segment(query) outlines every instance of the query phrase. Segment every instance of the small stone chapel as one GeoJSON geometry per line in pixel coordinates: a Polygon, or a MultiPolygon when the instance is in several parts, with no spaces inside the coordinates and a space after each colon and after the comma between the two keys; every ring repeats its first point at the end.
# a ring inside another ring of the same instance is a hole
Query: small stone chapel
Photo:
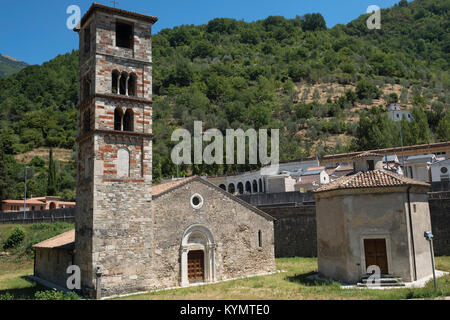
{"type": "Polygon", "coordinates": [[[368,275],[370,266],[378,266],[381,277],[390,278],[394,277],[405,282],[412,282],[432,275],[431,256],[428,242],[424,237],[424,231],[431,231],[431,225],[428,198],[429,184],[400,175],[383,169],[382,155],[365,151],[354,158],[354,172],[323,186],[315,191],[318,257],[318,271],[320,276],[350,284],[357,283],[368,275]]]}

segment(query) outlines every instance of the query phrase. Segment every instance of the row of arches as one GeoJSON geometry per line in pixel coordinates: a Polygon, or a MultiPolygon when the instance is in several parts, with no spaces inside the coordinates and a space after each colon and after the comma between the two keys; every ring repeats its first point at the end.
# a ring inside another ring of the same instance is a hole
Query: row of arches
{"type": "Polygon", "coordinates": [[[112,70],[112,93],[117,94],[129,96],[137,96],[137,77],[135,73],[129,73],[125,72],[125,71],[121,73],[117,70],[112,70]]]}
{"type": "MultiPolygon", "coordinates": [[[[124,113],[121,107],[117,107],[114,112],[114,130],[118,131],[122,131],[133,132],[134,130],[134,113],[132,109],[127,109],[124,113]]],[[[82,133],[84,134],[88,133],[91,129],[91,115],[90,110],[86,110],[83,114],[82,121],[82,133]]]]}
{"type": "Polygon", "coordinates": [[[257,179],[259,180],[254,179],[253,182],[248,181],[244,182],[238,182],[237,184],[233,183],[228,184],[228,188],[225,184],[221,184],[220,187],[221,188],[226,191],[233,194],[240,194],[238,195],[245,194],[260,193],[265,192],[264,184],[262,178],[257,179]]]}
{"type": "Polygon", "coordinates": [[[134,131],[134,113],[132,109],[127,109],[124,114],[122,107],[117,107],[114,112],[114,130],[117,131],[126,131],[130,132],[134,131]]]}

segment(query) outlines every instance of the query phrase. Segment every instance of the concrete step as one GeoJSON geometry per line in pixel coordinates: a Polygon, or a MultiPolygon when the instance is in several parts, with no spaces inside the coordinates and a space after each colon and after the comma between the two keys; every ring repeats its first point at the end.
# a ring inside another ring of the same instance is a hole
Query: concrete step
{"type": "Polygon", "coordinates": [[[375,281],[379,283],[375,284],[373,282],[374,279],[372,279],[369,284],[369,279],[370,275],[366,275],[368,276],[363,276],[360,281],[357,285],[359,287],[372,287],[376,286],[383,287],[404,287],[405,285],[402,279],[391,275],[381,275],[379,279],[375,279],[375,281]]]}

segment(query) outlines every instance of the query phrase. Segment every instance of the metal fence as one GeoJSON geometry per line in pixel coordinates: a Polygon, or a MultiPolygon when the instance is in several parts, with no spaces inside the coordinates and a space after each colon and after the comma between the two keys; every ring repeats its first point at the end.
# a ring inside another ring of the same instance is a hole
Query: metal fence
{"type": "Polygon", "coordinates": [[[0,224],[20,224],[43,223],[66,222],[74,223],[75,208],[58,208],[60,209],[48,210],[33,211],[19,212],[0,212],[0,224]]]}

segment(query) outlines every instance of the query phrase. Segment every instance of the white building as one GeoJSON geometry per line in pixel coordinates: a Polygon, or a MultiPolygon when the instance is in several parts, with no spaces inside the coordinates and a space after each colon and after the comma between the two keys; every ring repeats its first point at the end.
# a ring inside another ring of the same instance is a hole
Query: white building
{"type": "Polygon", "coordinates": [[[395,121],[401,121],[403,117],[410,121],[414,118],[409,110],[402,110],[400,106],[396,104],[393,104],[387,107],[388,117],[395,121]]]}
{"type": "Polygon", "coordinates": [[[430,165],[432,182],[450,181],[450,159],[445,159],[447,160],[443,160],[435,162],[430,165]]]}
{"type": "Polygon", "coordinates": [[[416,179],[425,182],[431,182],[430,175],[430,165],[436,161],[436,156],[433,154],[428,154],[426,155],[409,156],[405,162],[405,175],[410,178],[416,179]]]}

